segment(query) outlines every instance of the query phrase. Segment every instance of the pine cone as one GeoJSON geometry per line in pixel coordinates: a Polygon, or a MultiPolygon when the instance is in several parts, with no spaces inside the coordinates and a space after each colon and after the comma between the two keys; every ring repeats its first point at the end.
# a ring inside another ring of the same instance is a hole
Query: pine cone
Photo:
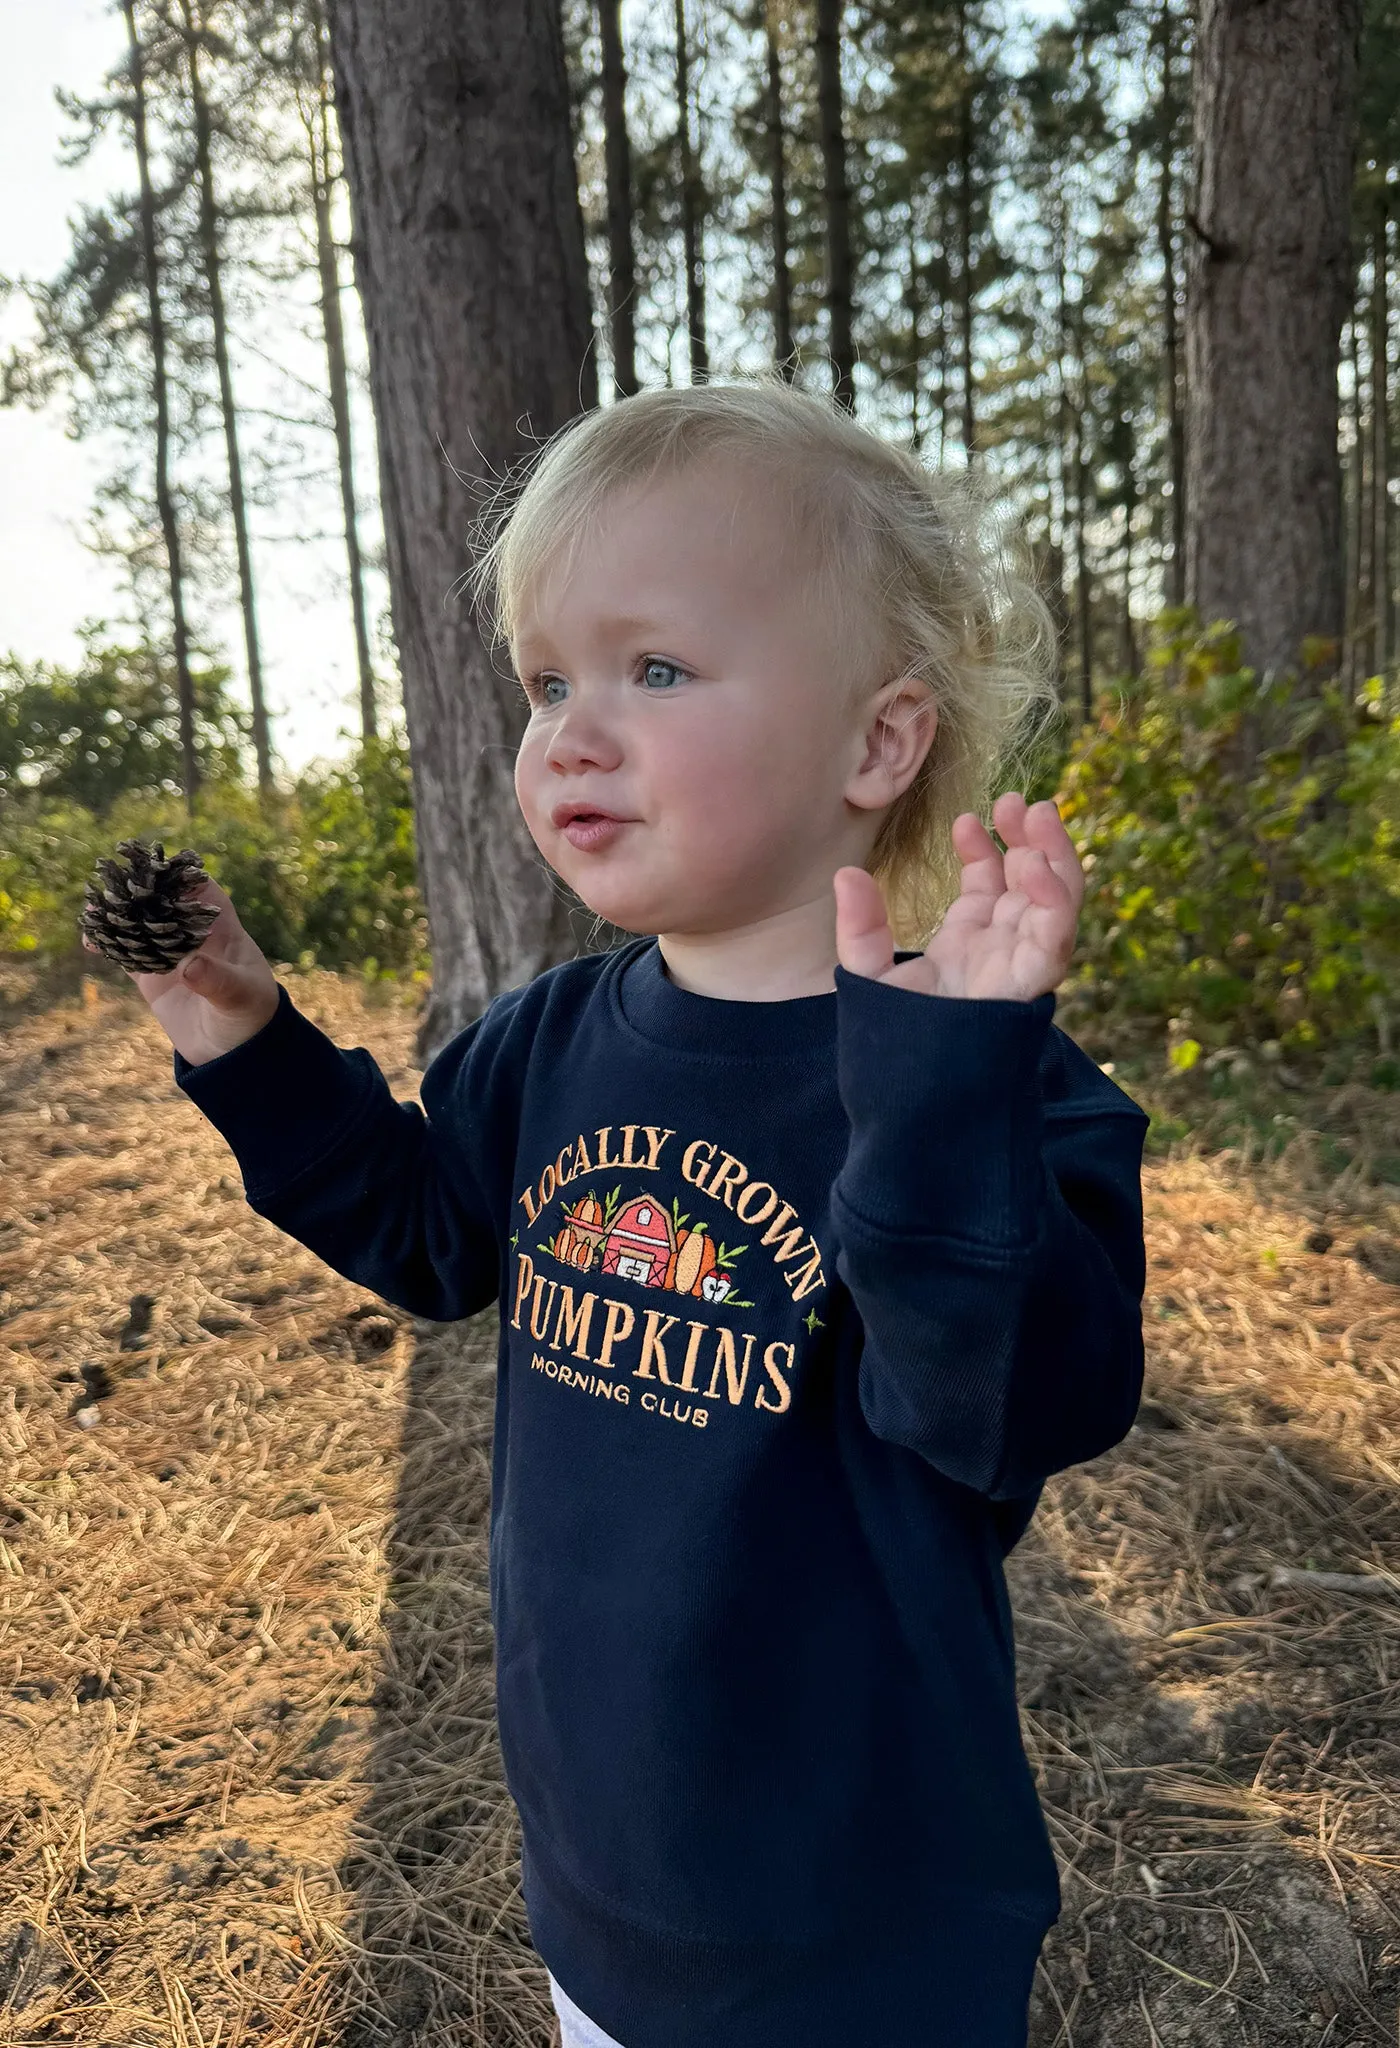
{"type": "Polygon", "coordinates": [[[117,853],[129,860],[129,868],[110,858],[100,859],[86,888],[86,902],[80,928],[103,955],[131,973],[164,973],[173,970],[180,960],[202,943],[219,914],[215,906],[188,900],[188,892],[208,878],[199,854],[186,847],[167,860],[159,841],[149,848],[135,839],[118,844],[117,853]]]}

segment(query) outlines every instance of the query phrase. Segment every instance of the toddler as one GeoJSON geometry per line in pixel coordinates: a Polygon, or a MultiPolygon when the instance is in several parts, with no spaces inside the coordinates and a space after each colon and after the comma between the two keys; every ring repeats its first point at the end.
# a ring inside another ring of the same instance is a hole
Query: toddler
{"type": "Polygon", "coordinates": [[[1008,2048],[1025,2042],[1032,1971],[1059,1902],[1055,1866],[1018,1727],[1004,1558],[1028,1525],[1045,1477],[1117,1443],[1132,1423],[1142,1379],[1142,1112],[1051,1020],[1072,950],[1084,879],[1056,806],[1004,788],[981,822],[1011,744],[1050,713],[1048,616],[960,491],[820,400],[765,383],[645,392],[576,420],[545,446],[513,493],[477,568],[529,704],[515,787],[540,856],[598,916],[636,938],[504,992],[427,1067],[418,1106],[397,1102],[365,1049],[341,1050],[298,1011],[215,883],[219,922],[174,974],[134,977],[175,1046],[175,1079],[234,1148],[251,1206],[352,1280],[421,1317],[450,1321],[501,1304],[489,1554],[501,1746],[522,1829],[524,1901],[569,2048],[1008,2048]]]}

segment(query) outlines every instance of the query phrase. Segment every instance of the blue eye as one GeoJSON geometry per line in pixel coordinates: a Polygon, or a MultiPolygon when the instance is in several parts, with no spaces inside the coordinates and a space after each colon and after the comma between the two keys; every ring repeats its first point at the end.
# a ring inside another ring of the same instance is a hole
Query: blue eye
{"type": "Polygon", "coordinates": [[[659,658],[649,658],[644,663],[643,672],[644,678],[650,685],[659,673],[664,677],[671,679],[670,684],[662,683],[661,688],[672,686],[682,678],[685,672],[672,662],[659,658]]]}
{"type": "Polygon", "coordinates": [[[546,704],[556,703],[560,700],[551,698],[548,694],[549,690],[557,685],[562,688],[567,687],[563,678],[556,676],[546,676],[539,679],[538,690],[541,703],[546,704]]]}

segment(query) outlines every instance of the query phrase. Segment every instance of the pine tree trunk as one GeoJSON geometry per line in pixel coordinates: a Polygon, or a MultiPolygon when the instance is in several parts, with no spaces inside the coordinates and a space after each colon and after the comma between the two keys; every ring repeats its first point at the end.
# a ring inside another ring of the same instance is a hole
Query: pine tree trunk
{"type": "Polygon", "coordinates": [[[705,381],[709,373],[703,242],[703,195],[691,125],[690,55],[685,0],[674,0],[675,59],[683,239],[690,374],[693,385],[705,381]]]}
{"type": "Polygon", "coordinates": [[[199,66],[199,40],[203,30],[190,0],[179,0],[184,27],[199,182],[199,239],[208,292],[228,470],[259,790],[268,792],[273,782],[268,718],[264,691],[251,556],[222,281],[222,258],[219,243],[219,214],[213,173],[210,115],[199,66]]]}
{"type": "MultiPolygon", "coordinates": [[[[1196,193],[1188,284],[1187,591],[1205,618],[1230,617],[1239,622],[1248,659],[1261,670],[1296,670],[1308,636],[1339,642],[1344,620],[1337,374],[1340,335],[1348,300],[1353,115],[1362,0],[1201,0],[1196,73],[1196,193]]],[[[1254,733],[1241,743],[1242,766],[1259,741],[1254,733]]]]}
{"type": "Polygon", "coordinates": [[[129,41],[129,67],[133,93],[131,115],[139,181],[143,264],[152,354],[152,379],[155,414],[155,489],[166,557],[173,626],[173,648],[176,676],[183,787],[187,810],[192,810],[201,780],[194,733],[194,693],[189,657],[189,638],[184,603],[182,555],[178,519],[170,482],[170,426],[165,324],[160,287],[160,266],[155,201],[149,162],[144,51],[136,25],[134,0],[121,0],[129,41]]]}
{"type": "Polygon", "coordinates": [[[1373,337],[1372,341],[1373,427],[1373,501],[1374,671],[1383,672],[1389,664],[1391,652],[1389,449],[1389,403],[1388,203],[1384,187],[1378,198],[1378,215],[1373,243],[1373,337]]]}
{"type": "Polygon", "coordinates": [[[609,259],[609,306],[614,385],[619,396],[637,392],[635,325],[635,284],[630,147],[626,113],[626,75],[620,25],[620,0],[597,0],[602,56],[602,96],[604,128],[609,259]]]}
{"type": "Polygon", "coordinates": [[[840,405],[853,412],[855,403],[852,315],[853,285],[850,228],[850,198],[847,175],[841,71],[841,0],[816,0],[815,48],[818,90],[818,119],[823,166],[827,261],[828,344],[832,362],[833,396],[840,405]]]}
{"type": "Polygon", "coordinates": [[[1087,464],[1084,443],[1084,425],[1082,411],[1076,406],[1073,417],[1073,444],[1072,459],[1075,482],[1075,611],[1081,719],[1087,724],[1093,717],[1092,589],[1087,549],[1087,464]]]}
{"type": "Polygon", "coordinates": [[[907,373],[910,396],[910,441],[915,452],[921,451],[923,435],[921,404],[923,363],[921,323],[922,307],[920,298],[915,209],[911,198],[909,209],[905,288],[905,305],[908,318],[907,373]]]}
{"type": "Polygon", "coordinates": [[[949,323],[946,290],[946,250],[940,267],[942,279],[936,289],[936,315],[933,340],[936,353],[937,381],[934,392],[934,414],[938,428],[938,460],[941,466],[947,459],[951,391],[949,377],[949,323]]]}
{"type": "Polygon", "coordinates": [[[332,199],[335,175],[332,158],[330,112],[331,85],[327,28],[320,0],[315,0],[313,17],[318,65],[316,95],[305,116],[308,141],[322,321],[327,358],[328,386],[337,456],[358,677],[362,739],[377,737],[377,713],[355,495],[349,385],[341,306],[339,264],[332,225],[332,199]]]}
{"type": "Polygon", "coordinates": [[[1092,588],[1087,541],[1089,477],[1084,414],[1086,379],[1082,309],[1078,318],[1067,319],[1067,309],[1062,314],[1062,338],[1068,340],[1073,350],[1075,370],[1075,394],[1070,406],[1070,471],[1073,481],[1074,592],[1080,712],[1082,720],[1088,724],[1093,718],[1093,637],[1092,588]]]}
{"type": "Polygon", "coordinates": [[[1186,466],[1178,319],[1178,289],[1173,164],[1177,117],[1173,0],[1162,0],[1158,26],[1162,65],[1159,111],[1159,153],[1157,226],[1159,251],[1163,269],[1163,363],[1168,435],[1169,472],[1172,488],[1170,523],[1172,553],[1167,565],[1166,592],[1168,604],[1179,607],[1185,602],[1186,528],[1186,466]]]}
{"type": "Polygon", "coordinates": [[[587,270],[572,143],[558,0],[499,0],[491,7],[462,7],[457,0],[337,0],[331,22],[337,108],[353,207],[356,270],[366,315],[393,611],[412,760],[418,857],[433,950],[433,990],[417,1039],[424,1060],[503,992],[578,951],[568,905],[527,833],[513,789],[512,761],[524,725],[522,692],[465,599],[453,599],[465,561],[464,538],[484,492],[536,442],[597,400],[587,270]]]}
{"type": "Polygon", "coordinates": [[[1360,314],[1354,302],[1348,324],[1352,391],[1351,402],[1351,451],[1346,480],[1347,490],[1347,641],[1346,674],[1353,691],[1360,684],[1364,673],[1364,595],[1365,439],[1360,352],[1360,314]]]}
{"type": "Polygon", "coordinates": [[[973,157],[972,86],[966,5],[960,0],[957,12],[957,53],[959,69],[960,112],[958,174],[960,325],[963,412],[962,431],[966,460],[971,463],[977,451],[976,408],[974,359],[973,194],[972,161],[973,157]]]}
{"type": "Polygon", "coordinates": [[[796,372],[791,316],[791,288],[786,163],[786,145],[780,51],[776,19],[776,0],[765,0],[765,20],[767,71],[767,121],[769,130],[774,342],[775,364],[786,381],[792,381],[796,372]]]}

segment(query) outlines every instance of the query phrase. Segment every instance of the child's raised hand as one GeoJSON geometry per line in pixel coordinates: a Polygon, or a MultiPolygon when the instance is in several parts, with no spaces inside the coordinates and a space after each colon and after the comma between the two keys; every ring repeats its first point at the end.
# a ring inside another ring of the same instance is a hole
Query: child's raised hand
{"type": "Polygon", "coordinates": [[[1085,884],[1078,856],[1053,800],[1028,805],[1020,792],[1004,792],[993,805],[993,823],[1008,848],[1003,855],[974,812],[961,813],[952,826],[952,841],[962,863],[961,892],[921,956],[895,964],[893,939],[878,883],[863,868],[843,866],[835,875],[838,960],[847,971],[930,994],[958,997],[1031,1001],[1058,986],[1069,966],[1085,884]]]}

